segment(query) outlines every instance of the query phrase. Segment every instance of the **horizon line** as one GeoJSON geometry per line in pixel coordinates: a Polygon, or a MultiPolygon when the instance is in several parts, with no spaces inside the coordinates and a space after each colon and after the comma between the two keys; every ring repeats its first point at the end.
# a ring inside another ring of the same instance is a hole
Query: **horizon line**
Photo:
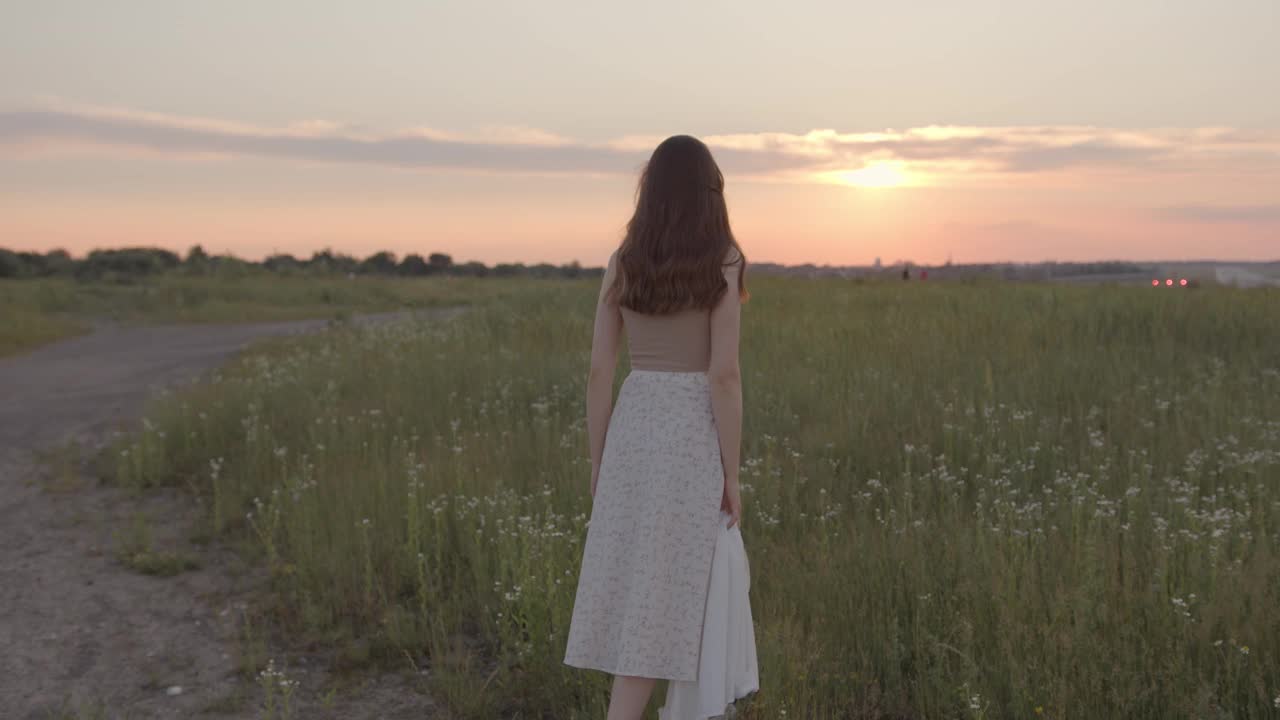
{"type": "MultiPolygon", "coordinates": [[[[408,252],[403,254],[384,249],[361,256],[328,246],[313,250],[307,255],[275,251],[264,253],[258,258],[242,256],[228,250],[212,253],[205,250],[202,243],[195,243],[184,252],[157,245],[127,245],[95,248],[78,255],[58,247],[41,250],[26,250],[0,245],[0,253],[8,252],[20,255],[26,253],[44,256],[61,251],[74,261],[84,261],[94,252],[147,251],[161,251],[171,253],[182,259],[198,246],[210,259],[220,257],[253,264],[261,264],[274,257],[289,257],[302,262],[308,262],[317,255],[327,252],[335,256],[344,256],[360,262],[385,252],[398,261],[416,255],[424,259],[433,254],[447,255],[453,265],[478,264],[488,267],[510,265],[567,267],[577,263],[583,270],[601,269],[604,265],[586,265],[576,258],[559,262],[519,260],[508,260],[487,262],[476,260],[457,260],[454,253],[442,250],[408,252]]],[[[1280,255],[1270,259],[1233,259],[1211,258],[1181,259],[1145,259],[1114,257],[1103,257],[1086,260],[1059,260],[1050,258],[1034,260],[983,260],[957,261],[953,258],[943,262],[922,262],[909,259],[898,258],[891,262],[882,262],[880,268],[911,266],[928,268],[959,267],[981,265],[1049,265],[1125,264],[1140,265],[1237,264],[1280,264],[1280,255]]],[[[875,263],[836,263],[813,261],[786,263],[767,260],[748,260],[748,266],[772,266],[784,268],[814,267],[819,268],[876,268],[875,263]]]]}

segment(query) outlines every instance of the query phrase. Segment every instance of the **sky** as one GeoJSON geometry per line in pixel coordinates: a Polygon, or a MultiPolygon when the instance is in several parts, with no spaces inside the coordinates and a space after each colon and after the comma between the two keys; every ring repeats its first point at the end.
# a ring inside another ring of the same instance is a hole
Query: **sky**
{"type": "Polygon", "coordinates": [[[428,0],[220,2],[0,2],[0,247],[41,250],[153,245],[183,251],[192,245],[251,258],[282,252],[305,256],[325,247],[354,254],[447,252],[459,261],[601,264],[618,242],[633,206],[636,177],[654,146],[669,134],[693,134],[707,141],[723,170],[734,231],[751,261],[838,264],[1086,260],[1280,259],[1280,48],[1280,3],[1275,0],[1074,2],[762,2],[449,2],[428,0]]]}

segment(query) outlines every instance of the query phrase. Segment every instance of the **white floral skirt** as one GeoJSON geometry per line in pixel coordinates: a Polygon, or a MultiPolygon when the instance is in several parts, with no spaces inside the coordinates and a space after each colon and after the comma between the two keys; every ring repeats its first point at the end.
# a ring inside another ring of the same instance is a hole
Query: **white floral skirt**
{"type": "Polygon", "coordinates": [[[595,669],[614,674],[694,682],[698,678],[700,652],[713,559],[721,525],[720,512],[724,478],[707,373],[633,370],[624,381],[606,433],[606,441],[585,544],[564,662],[571,666],[595,669]]]}
{"type": "Polygon", "coordinates": [[[727,528],[729,516],[722,512],[713,559],[703,629],[697,681],[669,681],[665,703],[659,712],[659,720],[706,720],[710,718],[733,717],[731,703],[759,689],[758,664],[753,625],[749,602],[749,568],[739,527],[727,528]]]}

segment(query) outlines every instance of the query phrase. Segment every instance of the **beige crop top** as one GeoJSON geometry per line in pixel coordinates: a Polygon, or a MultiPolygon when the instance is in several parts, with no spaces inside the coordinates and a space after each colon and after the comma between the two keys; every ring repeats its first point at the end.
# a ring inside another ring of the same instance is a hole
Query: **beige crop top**
{"type": "MultiPolygon", "coordinates": [[[[660,315],[642,313],[626,308],[619,308],[623,322],[632,369],[678,372],[706,372],[710,364],[710,309],[691,309],[660,315]]],[[[726,292],[737,295],[738,279],[741,265],[736,263],[725,267],[724,271],[728,287],[726,292]]]]}
{"type": "Polygon", "coordinates": [[[623,319],[632,369],[686,372],[707,371],[710,363],[710,311],[706,309],[687,310],[665,315],[644,314],[625,308],[620,308],[623,319]]]}

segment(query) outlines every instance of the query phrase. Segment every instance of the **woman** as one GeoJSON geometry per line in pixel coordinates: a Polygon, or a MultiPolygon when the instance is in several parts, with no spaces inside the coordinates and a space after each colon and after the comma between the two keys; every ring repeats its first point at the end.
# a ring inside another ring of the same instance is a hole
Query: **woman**
{"type": "Polygon", "coordinates": [[[743,275],[746,260],[731,232],[723,191],[724,178],[707,147],[695,138],[675,135],[657,146],[640,179],[635,211],[620,247],[610,257],[597,303],[587,395],[593,502],[565,658],[568,665],[605,671],[614,675],[607,720],[640,719],[657,679],[671,680],[664,716],[683,711],[672,707],[678,688],[688,696],[718,697],[718,709],[689,718],[723,714],[726,704],[756,689],[755,647],[746,595],[746,564],[737,527],[741,514],[739,463],[742,402],[738,356],[740,303],[747,298],[743,275]],[[632,368],[612,409],[613,380],[621,333],[625,328],[632,368]]]}

